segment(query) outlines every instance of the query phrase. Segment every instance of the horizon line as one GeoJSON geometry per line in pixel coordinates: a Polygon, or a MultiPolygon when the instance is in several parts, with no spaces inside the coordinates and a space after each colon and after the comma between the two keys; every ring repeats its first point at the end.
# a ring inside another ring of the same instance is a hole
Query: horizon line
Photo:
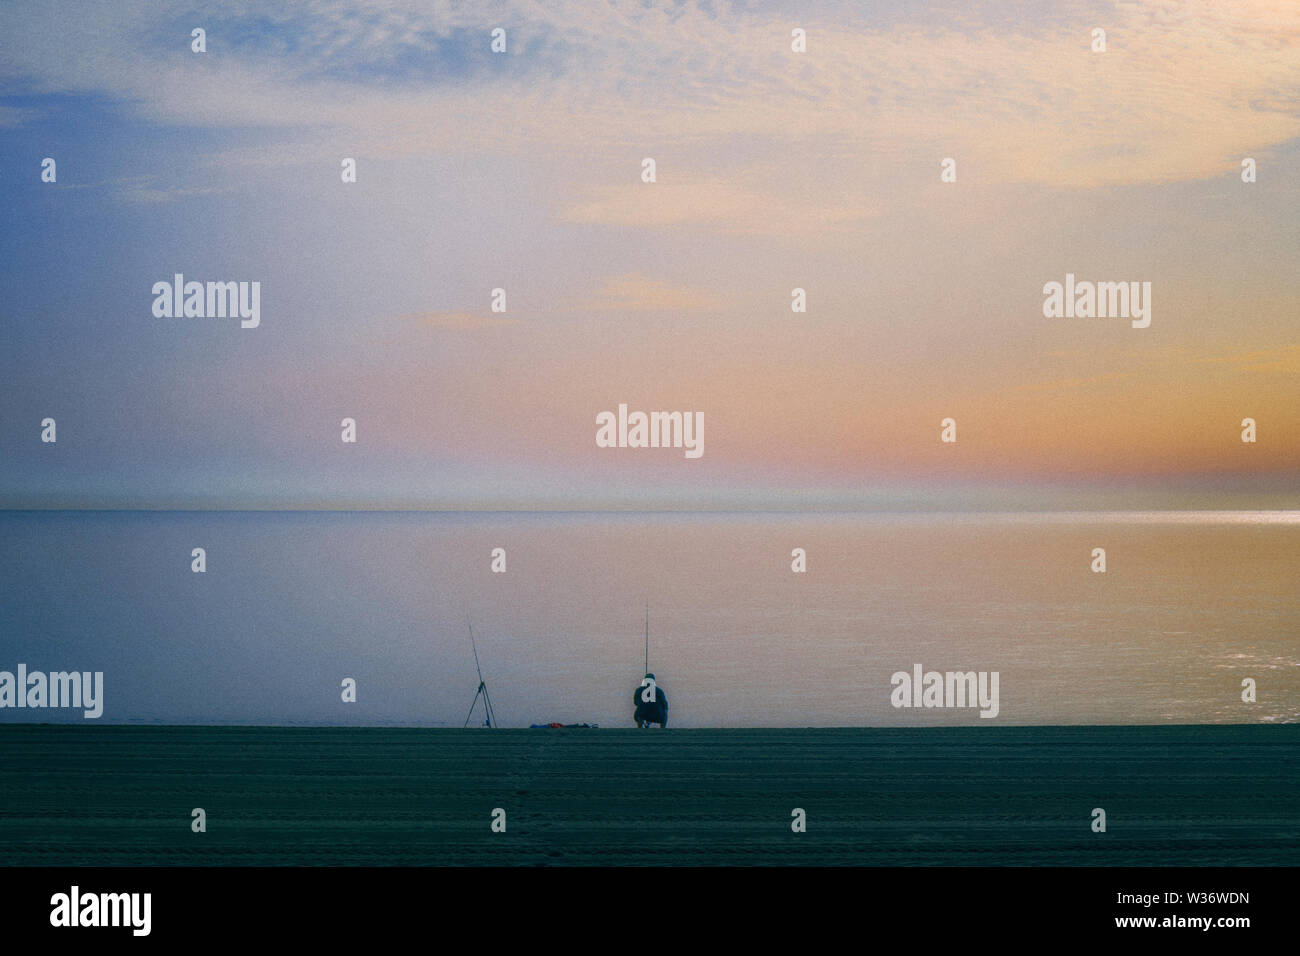
{"type": "Polygon", "coordinates": [[[1038,514],[1049,515],[1149,515],[1153,514],[1260,515],[1300,515],[1300,506],[1289,508],[1148,508],[1126,509],[1100,508],[1088,509],[1029,508],[1018,510],[967,508],[884,509],[858,508],[791,509],[785,508],[601,508],[574,509],[554,508],[416,508],[397,507],[339,508],[334,507],[294,508],[264,507],[153,508],[78,506],[0,507],[0,513],[59,513],[74,512],[97,513],[260,513],[301,514],[322,513],[358,514],[569,514],[592,515],[703,514],[847,515],[856,514],[883,515],[967,515],[1014,516],[1038,514]]]}

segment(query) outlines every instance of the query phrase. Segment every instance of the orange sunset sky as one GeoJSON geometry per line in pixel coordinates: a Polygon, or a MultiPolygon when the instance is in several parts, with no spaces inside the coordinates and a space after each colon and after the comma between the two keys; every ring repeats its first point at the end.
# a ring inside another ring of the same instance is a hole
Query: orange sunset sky
{"type": "Polygon", "coordinates": [[[367,7],[312,2],[270,17],[252,3],[202,13],[208,51],[190,51],[191,14],[150,2],[90,10],[56,3],[6,12],[0,39],[0,150],[11,222],[5,228],[0,497],[6,507],[749,508],[1300,507],[1300,147],[1300,4],[1278,1],[1135,3],[808,3],[795,14],[775,4],[510,3],[367,7]],[[153,316],[151,286],[173,277],[261,282],[261,323],[153,316]],[[618,408],[703,412],[705,451],[597,448],[595,415],[618,408]],[[1044,318],[1043,285],[1078,280],[1151,282],[1151,327],[1135,330],[1125,318],[1044,318]],[[39,442],[44,417],[58,419],[58,444],[39,442]],[[39,181],[44,156],[58,159],[58,183],[39,181]],[[340,442],[342,418],[357,420],[357,444],[340,442]],[[957,420],[957,443],[938,441],[944,417],[957,420]],[[506,53],[490,50],[492,28],[507,29],[506,53]],[[806,290],[807,313],[791,312],[791,289],[806,290]],[[1258,442],[1240,441],[1245,417],[1257,421],[1258,442]],[[357,182],[341,181],[342,159],[356,159],[357,182]],[[940,182],[943,159],[956,160],[956,182],[940,182]],[[807,52],[791,50],[792,29],[806,30],[807,52]],[[490,310],[494,288],[506,289],[506,312],[490,310]],[[1244,158],[1256,161],[1256,182],[1241,181],[1244,158]],[[642,181],[644,158],[655,159],[656,182],[642,181]],[[1105,29],[1106,52],[1093,52],[1093,29],[1105,29]]]}

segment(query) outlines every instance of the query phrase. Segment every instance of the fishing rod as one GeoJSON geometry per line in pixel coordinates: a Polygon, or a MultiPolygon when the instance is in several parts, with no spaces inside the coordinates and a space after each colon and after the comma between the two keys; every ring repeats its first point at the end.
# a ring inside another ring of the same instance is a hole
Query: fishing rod
{"type": "Polygon", "coordinates": [[[482,674],[471,623],[467,616],[467,622],[476,668],[479,678],[479,684],[463,727],[467,727],[480,695],[483,697],[486,718],[485,725],[490,728],[496,726],[496,720],[484,679],[482,674]]]}
{"type": "Polygon", "coordinates": [[[646,606],[645,621],[645,673],[649,674],[648,659],[648,619],[649,613],[647,600],[646,606]]]}

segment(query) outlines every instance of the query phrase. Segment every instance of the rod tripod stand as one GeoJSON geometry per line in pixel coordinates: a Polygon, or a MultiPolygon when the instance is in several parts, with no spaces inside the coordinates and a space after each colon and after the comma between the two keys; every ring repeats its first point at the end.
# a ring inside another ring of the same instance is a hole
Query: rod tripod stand
{"type": "Polygon", "coordinates": [[[492,727],[496,726],[496,720],[486,686],[485,682],[481,680],[463,726],[467,727],[481,694],[484,704],[485,715],[484,726],[488,727],[492,727]]]}
{"type": "Polygon", "coordinates": [[[484,726],[491,728],[497,726],[495,715],[482,674],[472,630],[472,625],[467,619],[476,668],[480,681],[463,727],[468,727],[469,721],[481,695],[483,699],[485,715],[484,726]]]}

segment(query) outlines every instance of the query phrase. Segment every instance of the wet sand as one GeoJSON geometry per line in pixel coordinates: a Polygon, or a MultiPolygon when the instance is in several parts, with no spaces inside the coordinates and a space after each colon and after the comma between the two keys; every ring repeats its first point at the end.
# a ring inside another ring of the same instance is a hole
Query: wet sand
{"type": "Polygon", "coordinates": [[[0,846],[7,865],[521,865],[564,864],[679,865],[1300,865],[1300,725],[1225,725],[1182,727],[993,727],[902,729],[471,730],[166,726],[0,725],[0,846]],[[207,833],[191,832],[191,809],[206,809],[207,833]],[[1095,807],[1106,809],[1107,833],[1093,833],[1090,824],[1095,807]],[[806,810],[807,832],[791,832],[792,809],[806,810]],[[506,810],[506,833],[491,832],[492,812],[506,810]]]}

